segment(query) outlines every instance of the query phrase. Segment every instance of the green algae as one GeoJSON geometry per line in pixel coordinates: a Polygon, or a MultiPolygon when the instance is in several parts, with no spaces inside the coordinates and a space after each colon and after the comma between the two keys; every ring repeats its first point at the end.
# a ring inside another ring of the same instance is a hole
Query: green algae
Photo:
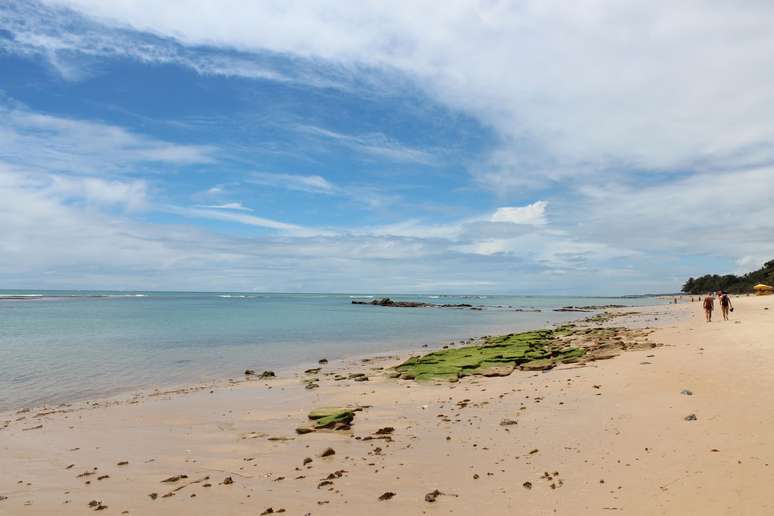
{"type": "Polygon", "coordinates": [[[572,327],[561,327],[554,330],[540,330],[486,338],[482,344],[441,350],[417,357],[410,358],[394,368],[401,379],[412,379],[418,381],[456,381],[462,377],[474,375],[491,376],[507,376],[517,367],[528,369],[546,369],[554,366],[558,363],[568,363],[581,358],[586,351],[582,348],[566,346],[559,338],[572,334],[572,327]]]}
{"type": "Polygon", "coordinates": [[[335,427],[341,425],[349,425],[355,417],[355,410],[353,409],[337,407],[325,407],[312,410],[308,415],[309,419],[314,421],[314,428],[318,429],[323,428],[335,427]]]}

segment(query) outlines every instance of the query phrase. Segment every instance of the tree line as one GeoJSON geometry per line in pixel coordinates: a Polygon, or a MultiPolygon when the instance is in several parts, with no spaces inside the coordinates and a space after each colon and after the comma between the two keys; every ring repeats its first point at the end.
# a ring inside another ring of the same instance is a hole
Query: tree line
{"type": "Polygon", "coordinates": [[[706,275],[696,278],[690,277],[682,287],[682,292],[689,294],[701,294],[721,290],[736,294],[752,292],[752,287],[757,284],[761,283],[774,286],[774,259],[765,263],[761,269],[739,276],[731,274],[727,275],[706,275]]]}

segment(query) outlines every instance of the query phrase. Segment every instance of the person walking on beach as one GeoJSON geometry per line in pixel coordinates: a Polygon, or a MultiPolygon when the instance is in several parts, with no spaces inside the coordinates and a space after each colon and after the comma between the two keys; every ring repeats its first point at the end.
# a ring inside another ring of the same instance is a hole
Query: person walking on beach
{"type": "Polygon", "coordinates": [[[734,309],[727,292],[722,292],[720,299],[721,310],[723,319],[727,321],[728,319],[729,311],[734,309]]]}
{"type": "Polygon", "coordinates": [[[714,308],[714,300],[713,293],[709,292],[705,298],[703,302],[703,307],[705,314],[706,322],[711,322],[712,312],[714,308]]]}

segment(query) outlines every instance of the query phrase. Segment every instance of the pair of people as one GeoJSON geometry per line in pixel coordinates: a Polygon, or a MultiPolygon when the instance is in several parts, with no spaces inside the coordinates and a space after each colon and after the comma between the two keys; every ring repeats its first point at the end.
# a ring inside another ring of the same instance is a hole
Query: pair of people
{"type": "MultiPolygon", "coordinates": [[[[727,321],[728,319],[729,312],[733,310],[733,306],[727,293],[719,290],[716,294],[720,305],[723,319],[727,321]]],[[[712,314],[714,307],[714,296],[712,292],[708,293],[703,302],[703,306],[705,313],[706,322],[711,322],[712,314]]]]}

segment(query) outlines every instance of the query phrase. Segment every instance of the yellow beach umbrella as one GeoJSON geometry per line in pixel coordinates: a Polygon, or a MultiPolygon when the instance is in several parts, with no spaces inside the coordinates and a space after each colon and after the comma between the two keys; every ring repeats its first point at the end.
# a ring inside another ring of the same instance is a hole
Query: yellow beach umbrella
{"type": "Polygon", "coordinates": [[[758,284],[753,287],[753,290],[759,295],[766,295],[774,293],[774,287],[768,285],[762,284],[758,284]]]}

